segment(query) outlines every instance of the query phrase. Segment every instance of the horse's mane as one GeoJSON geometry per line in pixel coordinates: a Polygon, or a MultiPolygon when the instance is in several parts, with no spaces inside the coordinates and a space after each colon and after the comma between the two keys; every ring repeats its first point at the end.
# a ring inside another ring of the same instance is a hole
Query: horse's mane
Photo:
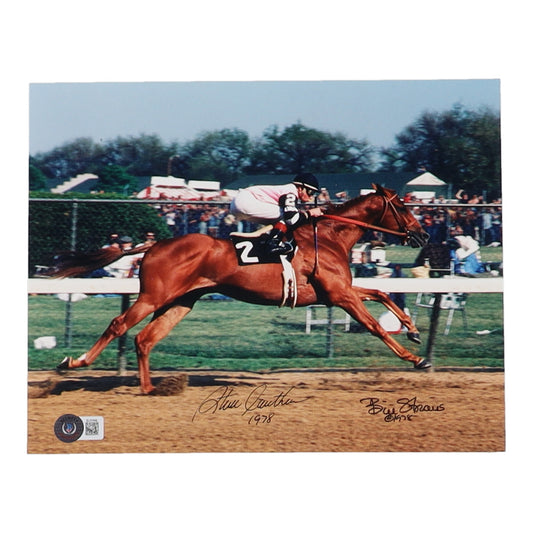
{"type": "Polygon", "coordinates": [[[372,192],[372,194],[355,197],[343,203],[339,204],[335,204],[328,202],[323,208],[326,214],[340,215],[344,215],[348,212],[352,210],[352,208],[356,207],[364,201],[376,194],[372,192]]]}

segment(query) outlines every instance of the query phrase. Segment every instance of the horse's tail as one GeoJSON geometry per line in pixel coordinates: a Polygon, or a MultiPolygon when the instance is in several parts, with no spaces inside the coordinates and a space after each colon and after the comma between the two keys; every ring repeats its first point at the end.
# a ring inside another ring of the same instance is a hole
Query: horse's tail
{"type": "Polygon", "coordinates": [[[106,266],[127,255],[132,255],[146,252],[153,244],[147,244],[125,251],[119,248],[109,247],[101,249],[95,252],[86,253],[73,251],[61,252],[54,256],[54,265],[44,274],[52,278],[60,278],[81,276],[85,274],[106,266]]]}

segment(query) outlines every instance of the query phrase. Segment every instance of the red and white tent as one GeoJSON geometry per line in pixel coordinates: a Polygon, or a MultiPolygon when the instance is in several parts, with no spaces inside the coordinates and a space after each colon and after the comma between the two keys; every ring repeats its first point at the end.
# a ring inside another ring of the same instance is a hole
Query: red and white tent
{"type": "MultiPolygon", "coordinates": [[[[137,198],[146,199],[171,199],[193,201],[197,201],[210,200],[219,196],[220,192],[219,187],[213,187],[214,182],[205,182],[210,185],[205,189],[199,190],[190,186],[183,178],[152,176],[150,185],[137,194],[137,198]]],[[[195,184],[201,184],[201,181],[196,181],[195,184]]]]}

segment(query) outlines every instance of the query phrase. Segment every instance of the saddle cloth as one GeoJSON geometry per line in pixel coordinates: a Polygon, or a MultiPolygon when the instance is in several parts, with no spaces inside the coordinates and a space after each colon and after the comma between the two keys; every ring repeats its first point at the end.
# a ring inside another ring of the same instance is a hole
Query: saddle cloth
{"type": "Polygon", "coordinates": [[[295,307],[297,299],[297,286],[295,273],[291,261],[297,251],[296,247],[290,254],[284,255],[276,255],[270,253],[267,246],[268,238],[268,232],[273,226],[268,226],[256,232],[248,234],[242,233],[235,233],[229,234],[234,245],[239,264],[242,266],[246,266],[254,264],[281,264],[283,268],[282,274],[283,290],[283,294],[280,307],[287,306],[295,307]]]}

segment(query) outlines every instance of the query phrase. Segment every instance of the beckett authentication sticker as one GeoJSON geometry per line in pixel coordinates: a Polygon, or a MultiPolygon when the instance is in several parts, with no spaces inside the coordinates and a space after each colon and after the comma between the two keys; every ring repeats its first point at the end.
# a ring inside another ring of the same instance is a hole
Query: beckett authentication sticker
{"type": "Polygon", "coordinates": [[[79,440],[102,440],[104,435],[103,430],[104,426],[103,421],[103,417],[99,416],[91,417],[81,417],[71,414],[67,414],[59,417],[54,424],[54,433],[59,440],[69,443],[79,440]]]}
{"type": "Polygon", "coordinates": [[[69,443],[69,442],[73,442],[79,439],[83,433],[84,427],[82,420],[78,416],[71,414],[67,414],[58,418],[54,426],[54,430],[55,434],[61,441],[69,443]]]}
{"type": "Polygon", "coordinates": [[[79,418],[81,418],[84,424],[84,432],[79,440],[102,440],[104,437],[104,421],[103,417],[99,416],[83,416],[79,418]]]}

